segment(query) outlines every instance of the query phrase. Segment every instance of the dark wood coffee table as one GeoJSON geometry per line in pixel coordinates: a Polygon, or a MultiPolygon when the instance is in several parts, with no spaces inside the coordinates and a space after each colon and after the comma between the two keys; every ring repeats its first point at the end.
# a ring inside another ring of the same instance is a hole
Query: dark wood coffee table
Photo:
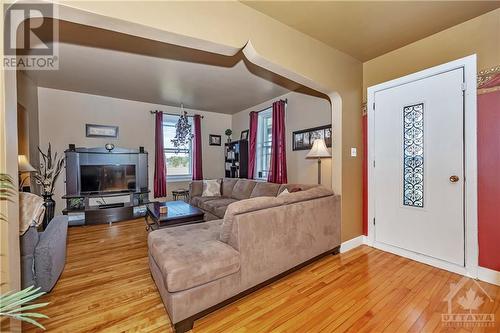
{"type": "Polygon", "coordinates": [[[155,230],[159,228],[176,226],[204,222],[204,212],[201,210],[183,201],[171,201],[169,202],[155,202],[147,204],[147,213],[145,219],[147,227],[145,228],[148,230],[155,230]],[[164,214],[160,214],[160,206],[168,206],[168,211],[164,214]],[[150,218],[152,222],[149,221],[150,218]]]}

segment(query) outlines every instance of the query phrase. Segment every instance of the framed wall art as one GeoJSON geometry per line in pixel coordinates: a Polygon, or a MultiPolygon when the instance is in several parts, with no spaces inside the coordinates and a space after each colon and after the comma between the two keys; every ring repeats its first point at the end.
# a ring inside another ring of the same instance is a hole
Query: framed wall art
{"type": "Polygon", "coordinates": [[[293,132],[292,137],[292,147],[293,151],[302,150],[308,150],[312,148],[313,143],[315,139],[324,139],[327,147],[332,147],[332,125],[328,125],[306,129],[293,132]]]}
{"type": "Polygon", "coordinates": [[[92,124],[86,124],[86,137],[100,137],[117,138],[118,136],[119,127],[117,126],[102,125],[92,124]]]}
{"type": "Polygon", "coordinates": [[[221,135],[216,135],[210,134],[209,137],[209,145],[212,146],[221,146],[221,135]]]}

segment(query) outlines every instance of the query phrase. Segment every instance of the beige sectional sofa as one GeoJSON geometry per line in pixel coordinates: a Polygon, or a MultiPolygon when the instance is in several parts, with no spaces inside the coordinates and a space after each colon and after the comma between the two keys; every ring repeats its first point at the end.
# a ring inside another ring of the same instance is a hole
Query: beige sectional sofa
{"type": "Polygon", "coordinates": [[[223,219],[216,219],[203,223],[162,229],[151,232],[148,237],[150,269],[172,323],[178,333],[190,330],[195,320],[327,254],[337,253],[340,246],[340,197],[323,187],[302,185],[277,185],[244,180],[232,180],[234,186],[229,186],[229,181],[223,179],[222,196],[205,201],[199,194],[199,183],[193,183],[191,201],[215,217],[223,215],[223,219]],[[299,192],[276,196],[285,188],[302,188],[299,192]],[[221,205],[208,204],[217,199],[221,205]]]}
{"type": "Polygon", "coordinates": [[[203,187],[203,181],[193,181],[190,185],[190,204],[199,208],[205,212],[205,220],[222,219],[228,206],[232,203],[245,199],[266,196],[271,197],[275,197],[287,188],[290,192],[294,189],[306,190],[318,185],[294,184],[277,184],[260,181],[230,178],[223,178],[218,180],[221,182],[221,196],[202,197],[203,187]]]}

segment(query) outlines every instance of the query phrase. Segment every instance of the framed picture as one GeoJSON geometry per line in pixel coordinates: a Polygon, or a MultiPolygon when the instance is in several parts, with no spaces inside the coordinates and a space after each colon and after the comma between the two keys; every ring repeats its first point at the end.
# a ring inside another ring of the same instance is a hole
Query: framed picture
{"type": "Polygon", "coordinates": [[[296,131],[293,132],[292,137],[292,147],[293,151],[302,150],[307,150],[311,149],[313,144],[314,140],[319,139],[324,139],[327,147],[332,147],[332,129],[331,124],[328,125],[312,128],[296,131]]]}
{"type": "Polygon", "coordinates": [[[105,137],[116,138],[118,137],[118,133],[119,127],[117,126],[102,125],[90,124],[86,124],[86,137],[105,137]]]}
{"type": "Polygon", "coordinates": [[[221,135],[216,135],[210,134],[209,137],[209,145],[214,146],[221,146],[221,135]]]}
{"type": "Polygon", "coordinates": [[[249,132],[249,130],[245,130],[241,132],[241,134],[240,139],[243,140],[248,140],[249,132]]]}

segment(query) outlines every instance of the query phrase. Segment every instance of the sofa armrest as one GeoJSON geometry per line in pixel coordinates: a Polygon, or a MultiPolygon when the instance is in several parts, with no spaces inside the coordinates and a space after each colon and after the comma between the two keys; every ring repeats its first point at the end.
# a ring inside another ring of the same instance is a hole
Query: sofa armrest
{"type": "Polygon", "coordinates": [[[21,285],[23,289],[30,286],[35,285],[35,279],[33,270],[34,262],[34,253],[36,248],[39,241],[39,234],[36,227],[32,226],[20,237],[21,266],[21,285]]]}
{"type": "Polygon", "coordinates": [[[40,234],[40,239],[35,250],[35,277],[37,286],[41,287],[41,290],[48,292],[53,288],[64,268],[66,256],[66,246],[68,223],[68,217],[61,215],[52,219],[44,232],[40,234]]]}
{"type": "Polygon", "coordinates": [[[201,196],[203,192],[203,181],[201,180],[193,180],[189,185],[189,196],[191,201],[191,198],[201,196]]]}

